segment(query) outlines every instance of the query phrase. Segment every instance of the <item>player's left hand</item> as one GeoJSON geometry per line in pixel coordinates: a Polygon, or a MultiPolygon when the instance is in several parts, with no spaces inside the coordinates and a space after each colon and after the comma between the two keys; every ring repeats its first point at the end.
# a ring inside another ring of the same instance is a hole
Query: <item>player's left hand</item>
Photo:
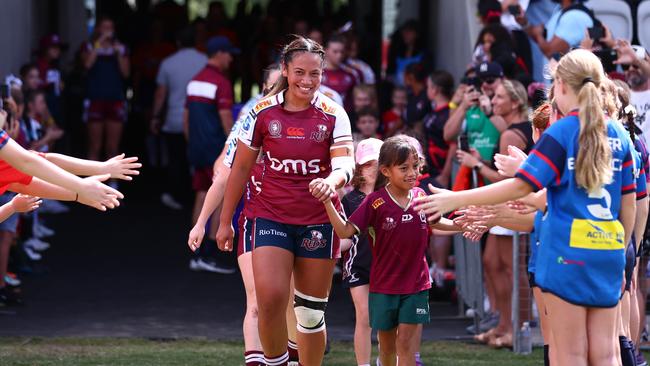
{"type": "Polygon", "coordinates": [[[310,193],[318,200],[323,203],[330,199],[336,195],[336,191],[334,185],[325,179],[321,178],[316,178],[310,182],[309,187],[310,193]]]}

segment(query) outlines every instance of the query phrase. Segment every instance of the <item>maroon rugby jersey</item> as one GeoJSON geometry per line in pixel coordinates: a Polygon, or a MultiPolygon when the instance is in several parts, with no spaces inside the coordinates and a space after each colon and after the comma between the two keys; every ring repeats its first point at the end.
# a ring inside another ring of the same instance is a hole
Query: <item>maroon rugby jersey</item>
{"type": "Polygon", "coordinates": [[[414,187],[410,193],[411,197],[406,209],[400,207],[384,187],[370,194],[366,198],[348,220],[362,233],[368,231],[373,257],[371,266],[369,292],[388,294],[413,294],[431,288],[428,267],[425,254],[428,244],[429,230],[425,215],[417,213],[412,207],[414,198],[427,195],[420,187],[414,187]]]}
{"type": "MultiPolygon", "coordinates": [[[[302,111],[292,112],[286,110],[282,107],[284,92],[259,101],[242,124],[239,137],[241,142],[256,150],[261,148],[264,156],[263,190],[255,199],[255,216],[287,224],[303,225],[329,223],[324,207],[309,191],[309,183],[316,178],[325,178],[331,173],[330,148],[336,142],[352,141],[349,119],[343,108],[320,92],[316,92],[310,107],[302,111]]],[[[333,201],[336,207],[340,209],[339,200],[337,196],[333,201]]]]}

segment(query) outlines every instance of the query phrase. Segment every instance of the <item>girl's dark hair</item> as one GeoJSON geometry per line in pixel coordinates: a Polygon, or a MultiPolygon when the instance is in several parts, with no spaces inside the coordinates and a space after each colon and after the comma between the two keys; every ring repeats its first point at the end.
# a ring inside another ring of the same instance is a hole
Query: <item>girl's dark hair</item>
{"type": "MultiPolygon", "coordinates": [[[[294,56],[298,53],[307,52],[317,54],[321,60],[321,68],[324,64],[324,50],[322,46],[316,42],[308,38],[300,36],[296,36],[294,40],[283,47],[280,57],[281,66],[286,69],[293,59],[294,56]]],[[[271,89],[268,95],[274,95],[279,93],[288,87],[288,81],[286,77],[281,75],[278,80],[271,89]]]]}
{"type": "Polygon", "coordinates": [[[441,70],[433,72],[429,77],[429,78],[433,85],[439,87],[441,92],[446,98],[451,99],[454,93],[454,81],[453,77],[449,72],[441,70]]]}
{"type": "Polygon", "coordinates": [[[480,32],[478,36],[475,44],[475,48],[483,43],[483,39],[486,34],[491,34],[495,39],[495,43],[499,43],[503,42],[507,44],[512,48],[514,48],[514,42],[512,37],[506,28],[499,23],[492,23],[485,26],[480,32]]]}
{"type": "MultiPolygon", "coordinates": [[[[272,63],[263,70],[262,77],[262,84],[265,85],[272,71],[281,70],[281,67],[279,63],[272,63]]],[[[262,95],[266,95],[271,91],[266,89],[265,89],[262,91],[262,95]]]]}
{"type": "Polygon", "coordinates": [[[362,185],[365,183],[365,179],[362,174],[362,170],[361,165],[357,164],[356,163],[355,172],[350,182],[350,185],[355,189],[360,190],[362,185]]]}
{"type": "Polygon", "coordinates": [[[377,174],[377,179],[375,185],[375,191],[385,186],[388,182],[387,178],[380,172],[382,167],[390,168],[390,167],[403,164],[410,156],[415,156],[416,160],[419,160],[416,148],[403,136],[398,135],[389,138],[385,140],[381,147],[378,162],[379,170],[377,174]]]}

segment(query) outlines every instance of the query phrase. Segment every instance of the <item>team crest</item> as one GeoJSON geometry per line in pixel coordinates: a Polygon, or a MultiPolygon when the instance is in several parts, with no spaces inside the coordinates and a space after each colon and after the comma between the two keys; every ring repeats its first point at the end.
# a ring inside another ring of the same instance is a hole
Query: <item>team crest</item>
{"type": "Polygon", "coordinates": [[[377,209],[378,208],[386,202],[380,197],[373,201],[372,204],[373,209],[377,209]]]}
{"type": "Polygon", "coordinates": [[[276,137],[281,137],[282,127],[281,123],[277,120],[272,120],[269,124],[268,128],[269,134],[273,137],[278,138],[276,137]]]}
{"type": "Polygon", "coordinates": [[[390,230],[394,229],[397,225],[397,224],[393,218],[391,217],[386,217],[384,222],[382,225],[382,229],[385,230],[390,230]]]}
{"type": "Polygon", "coordinates": [[[314,251],[320,248],[326,247],[327,241],[323,239],[323,235],[320,231],[316,230],[311,230],[310,232],[311,238],[307,239],[308,238],[303,238],[302,243],[302,247],[309,251],[314,251]]]}
{"type": "Polygon", "coordinates": [[[327,126],[323,124],[319,124],[316,126],[317,130],[312,132],[311,137],[311,139],[317,142],[322,142],[327,138],[329,137],[329,132],[327,126]]]}

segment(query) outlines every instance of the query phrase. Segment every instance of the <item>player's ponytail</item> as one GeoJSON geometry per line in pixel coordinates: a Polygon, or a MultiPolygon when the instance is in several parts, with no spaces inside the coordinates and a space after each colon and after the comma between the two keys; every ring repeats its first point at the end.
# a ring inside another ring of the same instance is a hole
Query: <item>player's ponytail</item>
{"type": "Polygon", "coordinates": [[[574,50],[563,57],[560,61],[554,75],[574,91],[578,98],[580,127],[579,140],[579,148],[575,165],[575,175],[577,184],[590,192],[594,192],[612,181],[613,174],[612,165],[612,151],[608,144],[607,128],[603,108],[602,96],[600,92],[601,82],[606,78],[600,61],[593,53],[583,50],[574,50]]]}
{"type": "MultiPolygon", "coordinates": [[[[302,52],[308,52],[317,54],[321,59],[321,65],[324,65],[324,49],[320,44],[308,38],[300,36],[296,36],[296,38],[291,42],[283,47],[280,58],[281,70],[283,71],[287,70],[289,64],[292,60],[295,54],[302,52]]],[[[267,96],[275,95],[288,88],[288,82],[287,77],[280,75],[278,79],[271,89],[267,96]]]]}

